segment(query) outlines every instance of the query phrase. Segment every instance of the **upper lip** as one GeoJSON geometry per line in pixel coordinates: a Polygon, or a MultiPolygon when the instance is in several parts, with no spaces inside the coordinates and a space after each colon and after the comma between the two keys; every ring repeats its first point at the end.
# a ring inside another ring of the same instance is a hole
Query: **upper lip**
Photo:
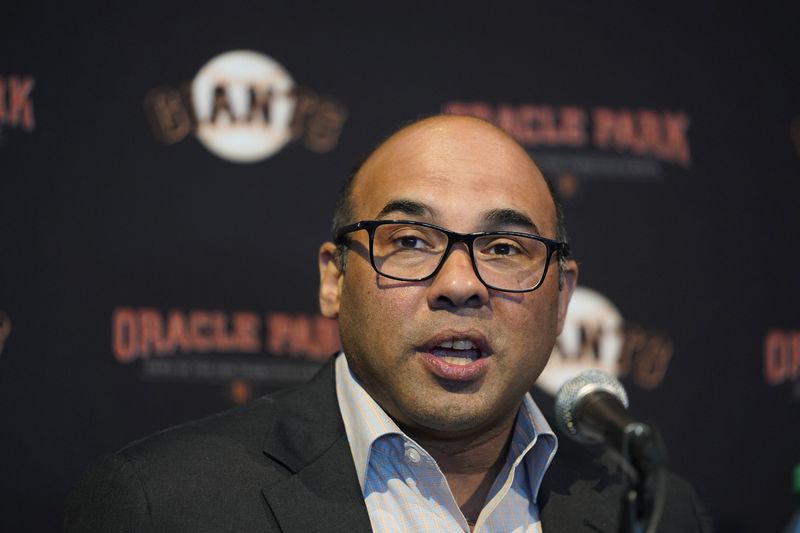
{"type": "Polygon", "coordinates": [[[468,330],[447,330],[436,333],[422,344],[422,350],[429,352],[443,343],[451,341],[466,340],[470,341],[480,352],[482,357],[492,353],[491,347],[487,339],[480,331],[470,329],[468,330]]]}

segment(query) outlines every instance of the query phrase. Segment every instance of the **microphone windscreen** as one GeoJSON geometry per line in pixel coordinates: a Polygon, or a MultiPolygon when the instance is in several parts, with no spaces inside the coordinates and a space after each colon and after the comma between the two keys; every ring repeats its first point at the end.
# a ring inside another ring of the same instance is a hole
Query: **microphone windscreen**
{"type": "Polygon", "coordinates": [[[597,441],[584,435],[578,430],[576,418],[576,410],[587,396],[596,392],[606,392],[619,400],[624,407],[628,408],[628,398],[623,386],[616,378],[605,372],[595,369],[591,369],[583,372],[569,380],[560,387],[556,395],[555,406],[555,415],[558,426],[565,434],[577,441],[587,443],[592,443],[597,441]]]}

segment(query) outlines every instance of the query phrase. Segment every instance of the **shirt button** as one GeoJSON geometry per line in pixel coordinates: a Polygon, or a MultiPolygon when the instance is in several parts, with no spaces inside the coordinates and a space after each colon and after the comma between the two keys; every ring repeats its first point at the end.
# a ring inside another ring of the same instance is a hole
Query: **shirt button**
{"type": "Polygon", "coordinates": [[[410,448],[406,448],[404,455],[406,462],[413,464],[417,464],[421,461],[421,456],[418,450],[412,447],[408,447],[410,448]]]}

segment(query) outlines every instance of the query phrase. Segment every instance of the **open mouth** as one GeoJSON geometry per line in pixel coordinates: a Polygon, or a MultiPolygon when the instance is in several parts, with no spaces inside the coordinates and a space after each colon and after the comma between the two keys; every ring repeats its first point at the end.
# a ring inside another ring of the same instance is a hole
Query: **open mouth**
{"type": "Polygon", "coordinates": [[[479,378],[488,370],[487,361],[491,352],[487,341],[480,333],[470,332],[447,332],[436,336],[428,342],[422,350],[422,360],[434,375],[444,379],[458,381],[471,381],[479,378]]]}
{"type": "Polygon", "coordinates": [[[481,357],[481,351],[475,343],[469,339],[455,339],[446,340],[441,342],[430,350],[431,354],[441,358],[447,363],[457,365],[467,365],[481,357]]]}

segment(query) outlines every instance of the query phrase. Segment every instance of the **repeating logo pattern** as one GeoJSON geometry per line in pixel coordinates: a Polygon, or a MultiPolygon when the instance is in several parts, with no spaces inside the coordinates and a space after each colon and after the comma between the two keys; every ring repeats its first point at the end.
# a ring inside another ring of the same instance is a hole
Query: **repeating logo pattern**
{"type": "Polygon", "coordinates": [[[348,112],[342,103],[332,97],[319,95],[309,88],[297,86],[288,71],[271,57],[254,51],[238,50],[219,55],[204,65],[192,81],[179,88],[161,87],[150,92],[145,99],[145,109],[156,137],[167,144],[177,143],[192,133],[214,154],[233,163],[252,163],[261,161],[277,153],[292,141],[300,141],[310,150],[320,153],[328,152],[337,145],[348,112]]]}

